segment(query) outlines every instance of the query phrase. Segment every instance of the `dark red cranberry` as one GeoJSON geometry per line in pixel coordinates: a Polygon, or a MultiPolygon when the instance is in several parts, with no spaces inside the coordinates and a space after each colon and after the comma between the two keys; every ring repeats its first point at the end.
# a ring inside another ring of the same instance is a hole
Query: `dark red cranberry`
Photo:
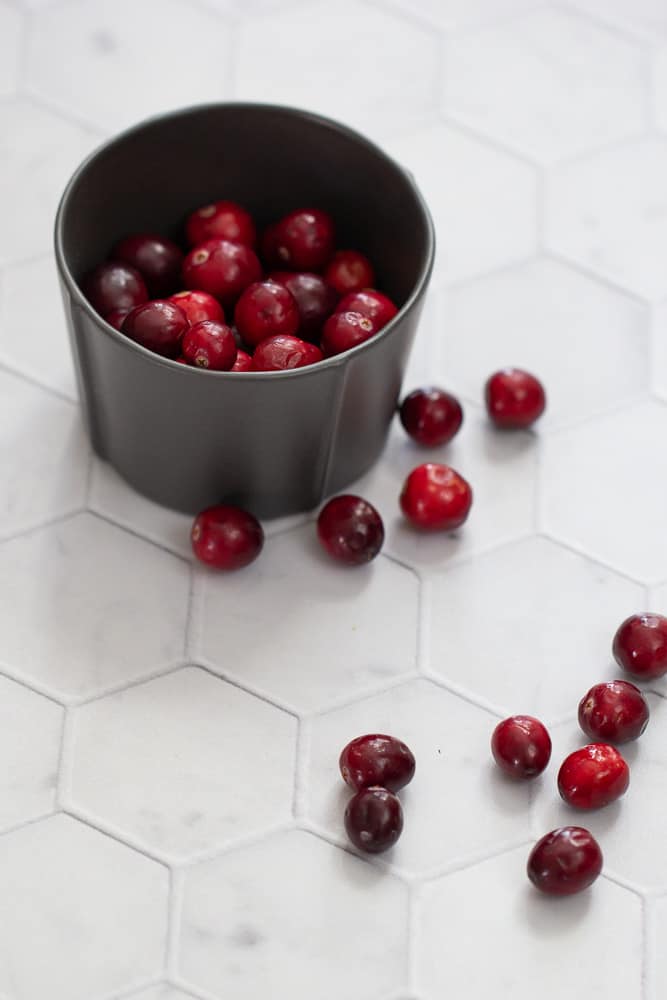
{"type": "Polygon", "coordinates": [[[633,615],[625,620],[618,629],[613,640],[613,655],[619,665],[629,673],[641,679],[655,679],[667,674],[667,618],[658,614],[645,613],[633,615]]]}
{"type": "Polygon", "coordinates": [[[187,288],[205,291],[217,298],[224,306],[232,306],[247,287],[261,278],[261,265],[253,250],[241,244],[219,239],[210,239],[196,247],[186,256],[183,266],[183,282],[187,288]]]}
{"type": "Polygon", "coordinates": [[[185,290],[170,296],[169,300],[180,307],[186,315],[191,325],[207,320],[220,323],[225,323],[225,317],[223,309],[219,302],[213,296],[206,292],[195,290],[185,290]]]}
{"type": "Polygon", "coordinates": [[[452,531],[464,523],[468,516],[472,503],[473,496],[471,487],[463,477],[450,467],[434,463],[425,463],[414,469],[406,479],[400,497],[400,505],[405,516],[415,526],[424,529],[452,531]]]}
{"type": "Polygon", "coordinates": [[[110,256],[115,260],[119,260],[134,267],[141,273],[151,297],[160,298],[170,294],[178,285],[184,255],[179,247],[170,239],[154,234],[141,233],[131,235],[117,243],[110,256]]]}
{"type": "Polygon", "coordinates": [[[271,281],[255,282],[245,290],[237,302],[234,315],[235,324],[242,339],[249,347],[254,347],[267,338],[279,335],[293,336],[299,327],[299,315],[296,301],[288,290],[281,284],[271,281]]]}
{"type": "Polygon", "coordinates": [[[102,263],[87,275],[82,284],[83,292],[93,307],[100,315],[105,316],[116,310],[124,310],[129,311],[148,300],[148,292],[142,276],[135,268],[121,262],[112,261],[102,263]]]}
{"type": "Polygon", "coordinates": [[[358,312],[372,321],[378,330],[387,324],[398,312],[397,308],[391,300],[384,294],[374,289],[364,289],[364,290],[346,295],[341,299],[337,307],[338,312],[358,312]]]}
{"type": "Polygon", "coordinates": [[[649,719],[649,707],[640,690],[630,682],[619,679],[594,685],[580,702],[578,712],[579,724],[586,735],[592,739],[607,742],[622,743],[637,739],[646,729],[649,719]]]}
{"type": "Polygon", "coordinates": [[[243,207],[234,202],[222,200],[205,205],[193,212],[186,221],[186,236],[190,246],[194,247],[209,239],[218,238],[254,247],[256,240],[256,231],[252,217],[243,207]]]}
{"type": "Polygon", "coordinates": [[[202,562],[221,570],[237,570],[254,561],[261,552],[264,542],[264,534],[261,524],[253,515],[238,507],[225,505],[219,505],[207,509],[198,514],[193,524],[191,538],[194,554],[202,562]]]}
{"type": "Polygon", "coordinates": [[[253,367],[252,357],[240,348],[237,351],[236,359],[230,371],[235,372],[242,372],[251,371],[253,367]]]}
{"type": "Polygon", "coordinates": [[[279,335],[262,341],[255,349],[253,356],[253,371],[274,371],[294,369],[311,365],[322,360],[322,352],[314,345],[293,336],[279,335]]]}
{"type": "Polygon", "coordinates": [[[381,786],[395,793],[408,784],[413,778],[415,771],[415,758],[406,744],[394,737],[380,734],[368,734],[357,738],[348,743],[341,753],[339,761],[340,772],[346,784],[356,791],[373,786],[381,786]]]}
{"type": "Polygon", "coordinates": [[[593,743],[573,752],[563,761],[558,774],[558,788],[561,796],[568,804],[581,809],[594,809],[602,807],[616,800],[625,793],[629,785],[629,767],[618,750],[606,743],[593,743]]]}
{"type": "Polygon", "coordinates": [[[122,332],[127,336],[144,347],[166,357],[174,358],[181,354],[182,338],[189,325],[187,318],[180,308],[167,300],[153,300],[132,310],[125,319],[122,326],[122,332]]]}
{"type": "Polygon", "coordinates": [[[546,404],[545,390],[539,380],[529,373],[518,369],[508,368],[497,372],[488,379],[485,389],[485,398],[488,414],[493,423],[500,428],[507,429],[528,428],[543,414],[546,404]]]}
{"type": "Polygon", "coordinates": [[[104,317],[107,323],[119,330],[121,330],[125,318],[131,310],[123,309],[118,309],[112,311],[104,317]]]}
{"type": "Polygon", "coordinates": [[[176,358],[175,359],[176,363],[184,365],[189,366],[189,363],[185,357],[181,356],[180,356],[176,358]]]}
{"type": "Polygon", "coordinates": [[[236,342],[232,330],[226,325],[207,320],[198,323],[188,329],[183,338],[182,347],[183,355],[189,363],[195,366],[217,371],[227,371],[231,369],[235,362],[237,354],[236,342]]]}
{"type": "Polygon", "coordinates": [[[341,296],[372,287],[375,282],[375,275],[373,267],[369,259],[363,254],[355,250],[343,250],[336,252],[326,268],[324,278],[341,296]]]}
{"type": "Polygon", "coordinates": [[[373,322],[359,312],[335,312],[326,322],[322,331],[321,346],[325,356],[330,357],[344,352],[370,339],[378,331],[373,322]]]}
{"type": "Polygon", "coordinates": [[[561,896],[572,895],[588,888],[597,878],[602,870],[603,858],[599,845],[590,832],[584,828],[573,826],[567,826],[552,831],[540,839],[531,850],[527,865],[527,873],[530,880],[537,889],[548,895],[561,896]]]}
{"type": "Polygon", "coordinates": [[[352,565],[364,564],[374,559],[381,549],[384,539],[384,527],[380,515],[372,505],[360,497],[353,495],[340,495],[332,499],[322,508],[317,521],[318,537],[323,547],[334,559],[352,565]]]}
{"type": "Polygon", "coordinates": [[[296,301],[299,313],[299,324],[298,333],[304,339],[315,341],[319,340],[324,323],[334,310],[338,301],[338,294],[320,275],[306,272],[277,271],[270,274],[269,279],[285,286],[296,301]]]}
{"type": "Polygon", "coordinates": [[[551,739],[545,726],[533,716],[517,715],[504,720],[497,725],[492,735],[491,746],[493,757],[500,768],[510,777],[518,779],[531,779],[542,773],[548,764],[551,756],[551,739]]]}
{"type": "Polygon", "coordinates": [[[463,413],[461,405],[455,397],[441,389],[432,387],[413,391],[403,401],[400,408],[400,417],[402,425],[410,436],[419,443],[428,446],[436,446],[448,443],[456,434],[462,425],[463,413]]]}
{"type": "Polygon", "coordinates": [[[262,243],[262,253],[269,268],[280,268],[298,271],[321,271],[326,265],[333,254],[334,244],[334,226],[333,221],[327,212],[317,209],[300,209],[290,213],[268,228],[264,235],[262,243]]]}
{"type": "Polygon", "coordinates": [[[368,853],[380,853],[392,847],[400,837],[403,827],[403,814],[399,799],[391,791],[381,787],[362,788],[352,797],[347,806],[344,817],[346,831],[350,840],[358,849],[368,853]]]}

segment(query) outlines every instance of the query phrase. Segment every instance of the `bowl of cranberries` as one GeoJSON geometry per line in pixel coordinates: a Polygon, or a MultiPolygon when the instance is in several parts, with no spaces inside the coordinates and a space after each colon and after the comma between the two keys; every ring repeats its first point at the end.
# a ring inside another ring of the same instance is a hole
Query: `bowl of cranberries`
{"type": "Polygon", "coordinates": [[[177,111],[139,124],[106,143],[80,166],[65,189],[56,218],[56,255],[86,425],[95,451],[140,492],[169,507],[192,513],[219,502],[242,506],[265,518],[312,508],[362,474],[380,455],[391,422],[433,263],[434,235],[430,214],[411,176],[368,140],[339,123],[297,109],[253,104],[214,104],[177,111]]]}

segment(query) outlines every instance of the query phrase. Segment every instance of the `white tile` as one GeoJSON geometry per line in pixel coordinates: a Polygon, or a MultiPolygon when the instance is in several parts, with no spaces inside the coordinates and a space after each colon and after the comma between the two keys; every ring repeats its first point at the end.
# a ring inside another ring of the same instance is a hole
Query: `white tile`
{"type": "MultiPolygon", "coordinates": [[[[655,50],[652,55],[653,59],[652,68],[654,91],[654,100],[656,123],[663,132],[667,132],[667,44],[655,50]]],[[[667,14],[665,15],[666,29],[665,33],[667,36],[667,14]]]]}
{"type": "Polygon", "coordinates": [[[635,33],[640,37],[652,41],[661,36],[667,36],[667,8],[662,0],[571,0],[581,11],[612,25],[635,33]]]}
{"type": "Polygon", "coordinates": [[[139,992],[131,994],[131,1000],[192,1000],[193,995],[182,991],[168,985],[160,985],[139,992]]]}
{"type": "Polygon", "coordinates": [[[651,376],[653,389],[662,399],[667,399],[667,303],[654,307],[651,326],[652,340],[651,376]]]}
{"type": "Polygon", "coordinates": [[[23,20],[19,11],[3,2],[0,6],[0,96],[13,93],[17,87],[22,34],[24,27],[23,20]]]}
{"type": "Polygon", "coordinates": [[[647,977],[650,992],[646,995],[652,1000],[660,1000],[667,990],[667,955],[662,944],[667,928],[667,897],[663,897],[655,905],[655,910],[653,918],[652,933],[650,956],[652,960],[649,965],[647,972],[647,977]]]}
{"type": "Polygon", "coordinates": [[[132,985],[137,979],[158,973],[163,959],[166,938],[168,870],[74,820],[61,815],[5,836],[0,842],[0,881],[4,887],[0,907],[0,991],[23,1000],[84,1000],[132,985]]]}
{"type": "Polygon", "coordinates": [[[446,30],[452,30],[478,27],[486,23],[490,23],[510,17],[523,11],[540,5],[538,0],[415,0],[394,0],[394,7],[404,8],[406,13],[419,16],[446,30]]]}
{"type": "Polygon", "coordinates": [[[312,997],[315,983],[318,1000],[334,1000],[354,994],[355,1000],[371,1000],[401,987],[405,980],[406,888],[390,876],[304,832],[291,832],[191,869],[187,872],[180,947],[180,969],[189,981],[217,995],[249,1000],[279,994],[300,1000],[312,997]]]}

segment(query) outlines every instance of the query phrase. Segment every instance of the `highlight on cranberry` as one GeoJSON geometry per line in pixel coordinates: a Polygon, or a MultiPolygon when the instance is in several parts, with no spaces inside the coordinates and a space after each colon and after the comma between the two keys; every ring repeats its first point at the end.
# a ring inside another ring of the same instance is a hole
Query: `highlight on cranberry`
{"type": "Polygon", "coordinates": [[[601,808],[620,798],[626,792],[629,785],[630,774],[628,765],[618,750],[606,743],[593,743],[573,752],[563,762],[558,774],[558,789],[563,800],[573,807],[584,810],[601,808]]]}
{"type": "Polygon", "coordinates": [[[424,463],[413,470],[406,479],[400,497],[400,506],[406,518],[413,526],[425,530],[453,531],[465,522],[471,509],[473,496],[470,484],[457,472],[448,466],[435,463],[424,463]]]}
{"type": "Polygon", "coordinates": [[[194,521],[191,532],[191,539],[193,551],[198,560],[214,568],[227,571],[237,570],[248,565],[256,559],[262,550],[264,542],[264,534],[261,524],[253,515],[239,507],[227,505],[218,505],[206,509],[199,513],[194,521]]]}
{"type": "Polygon", "coordinates": [[[619,627],[613,639],[613,654],[616,661],[622,668],[635,677],[644,680],[656,679],[667,674],[667,618],[659,614],[646,613],[629,616],[619,627]]]}
{"type": "Polygon", "coordinates": [[[224,371],[231,370],[237,358],[237,347],[233,332],[231,328],[222,323],[209,320],[203,320],[190,327],[184,335],[182,345],[182,355],[189,364],[211,370],[224,371]]]}
{"type": "Polygon", "coordinates": [[[354,739],[345,746],[340,755],[339,764],[341,775],[346,784],[355,791],[374,786],[381,786],[395,793],[408,784],[414,777],[416,764],[414,755],[405,743],[393,736],[381,734],[367,734],[354,739]]]}
{"type": "Polygon", "coordinates": [[[517,368],[505,368],[489,377],[485,387],[485,400],[489,418],[500,429],[519,429],[531,427],[543,413],[546,406],[546,393],[541,383],[534,375],[517,368]]]}
{"type": "Polygon", "coordinates": [[[618,744],[635,740],[640,737],[648,725],[650,713],[648,704],[641,691],[632,683],[622,680],[614,680],[594,685],[581,700],[578,710],[578,720],[581,728],[588,737],[594,740],[618,744]]]}
{"type": "Polygon", "coordinates": [[[384,527],[382,519],[375,507],[361,497],[349,493],[332,498],[322,509],[317,520],[317,533],[323,548],[334,559],[348,565],[363,565],[374,559],[381,550],[384,539],[384,527]]]}
{"type": "Polygon", "coordinates": [[[596,840],[588,830],[575,826],[567,826],[550,831],[536,843],[529,856],[527,864],[527,874],[534,887],[547,895],[566,896],[580,892],[592,885],[601,872],[603,864],[602,852],[596,840]]]}

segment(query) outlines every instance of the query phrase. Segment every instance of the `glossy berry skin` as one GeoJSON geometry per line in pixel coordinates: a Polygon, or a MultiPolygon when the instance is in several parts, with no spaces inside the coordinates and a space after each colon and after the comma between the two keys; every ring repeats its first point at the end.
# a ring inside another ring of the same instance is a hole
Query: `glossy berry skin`
{"type": "Polygon", "coordinates": [[[188,288],[207,292],[220,301],[223,306],[233,306],[246,287],[261,278],[261,265],[253,250],[241,244],[219,239],[210,239],[194,248],[185,258],[182,271],[183,283],[188,288]]]}
{"type": "Polygon", "coordinates": [[[148,301],[148,292],[142,276],[135,268],[121,262],[113,261],[101,264],[87,275],[82,284],[82,290],[92,306],[100,315],[105,316],[117,310],[129,311],[148,301]]]}
{"type": "Polygon", "coordinates": [[[262,243],[262,251],[266,264],[271,268],[299,271],[321,271],[329,261],[334,251],[334,225],[331,216],[326,212],[319,209],[300,209],[290,213],[266,230],[262,243]]]}
{"type": "Polygon", "coordinates": [[[496,427],[503,429],[518,429],[530,427],[543,414],[546,404],[546,393],[539,380],[529,373],[516,368],[508,368],[497,372],[488,379],[485,388],[485,399],[488,415],[496,427]]]}
{"type": "Polygon", "coordinates": [[[341,775],[346,784],[355,791],[374,786],[381,786],[395,793],[408,784],[415,775],[415,757],[405,743],[391,736],[380,734],[369,734],[358,737],[346,745],[340,755],[339,764],[341,775]]]}
{"type": "Polygon", "coordinates": [[[194,211],[186,220],[186,237],[190,246],[194,247],[209,239],[218,238],[254,247],[256,240],[256,229],[251,215],[241,206],[234,202],[222,200],[205,205],[194,211]]]}
{"type": "Polygon", "coordinates": [[[182,338],[189,326],[186,316],[180,308],[167,300],[153,300],[132,310],[125,319],[122,326],[122,332],[131,339],[157,354],[167,357],[174,358],[181,354],[182,338]]]}
{"type": "Polygon", "coordinates": [[[255,282],[245,289],[237,303],[234,314],[235,325],[245,344],[251,347],[255,347],[268,337],[282,335],[293,336],[299,327],[299,314],[296,302],[290,292],[281,284],[271,281],[255,282]]]}
{"type": "Polygon", "coordinates": [[[434,463],[425,463],[414,469],[406,479],[400,497],[400,506],[406,518],[416,527],[427,530],[453,531],[466,521],[472,504],[473,495],[471,487],[463,477],[450,467],[434,463]]]}
{"type": "Polygon", "coordinates": [[[128,236],[115,245],[111,254],[112,259],[119,260],[136,268],[141,274],[151,297],[160,298],[169,295],[178,285],[184,255],[179,247],[171,240],[157,234],[140,233],[128,236]]]}
{"type": "Polygon", "coordinates": [[[186,315],[191,325],[207,320],[220,323],[225,323],[224,310],[218,301],[213,296],[206,292],[195,290],[184,290],[170,296],[169,300],[180,307],[186,315]]]}
{"type": "Polygon", "coordinates": [[[108,323],[116,329],[121,330],[125,318],[131,310],[123,309],[118,309],[112,311],[104,317],[107,323],[108,323]]]}
{"type": "Polygon", "coordinates": [[[373,322],[377,330],[381,329],[397,314],[398,310],[394,303],[384,294],[376,290],[367,288],[361,291],[348,294],[341,299],[337,307],[337,312],[357,312],[365,316],[373,322]]]}
{"type": "Polygon", "coordinates": [[[237,350],[236,359],[230,370],[233,372],[245,372],[253,370],[253,364],[252,357],[240,348],[237,350]]]}
{"type": "Polygon", "coordinates": [[[380,853],[392,847],[398,840],[403,828],[403,816],[401,804],[397,796],[385,788],[379,787],[370,787],[358,791],[349,802],[345,811],[344,820],[347,834],[352,843],[360,850],[369,853],[380,853]]]}
{"type": "Polygon", "coordinates": [[[667,618],[657,614],[646,613],[631,616],[622,623],[615,634],[613,642],[613,654],[617,663],[630,674],[643,680],[659,678],[667,674],[667,618]]]}
{"type": "Polygon", "coordinates": [[[441,389],[430,387],[416,390],[404,398],[400,408],[400,420],[407,433],[418,443],[427,446],[439,446],[447,443],[458,433],[463,421],[463,411],[459,402],[455,397],[441,389]]]}
{"type": "Polygon", "coordinates": [[[254,561],[261,552],[264,542],[264,534],[261,524],[253,515],[238,507],[226,505],[219,505],[206,509],[198,514],[193,524],[191,535],[192,548],[195,555],[201,562],[220,570],[230,571],[242,568],[254,561]]]}
{"type": "Polygon", "coordinates": [[[227,371],[231,369],[236,360],[237,348],[233,332],[227,325],[206,320],[198,323],[188,329],[183,337],[182,346],[182,352],[189,364],[215,371],[227,371]]]}
{"type": "Polygon", "coordinates": [[[591,739],[602,742],[623,743],[637,739],[647,727],[650,713],[648,705],[640,690],[634,684],[621,680],[615,680],[594,685],[579,703],[578,718],[581,729],[591,739]]]}
{"type": "Polygon", "coordinates": [[[533,716],[517,715],[504,720],[497,725],[492,735],[491,747],[495,763],[509,776],[516,779],[531,779],[541,774],[549,763],[552,746],[549,734],[545,726],[533,716]]]}
{"type": "Polygon", "coordinates": [[[321,346],[325,356],[330,357],[344,352],[363,343],[375,335],[377,329],[372,320],[357,312],[347,312],[334,313],[326,322],[322,331],[321,346]]]}
{"type": "Polygon", "coordinates": [[[262,341],[256,348],[253,355],[253,371],[272,371],[289,370],[309,366],[322,360],[322,353],[319,348],[299,338],[291,336],[278,335],[262,341]]]}
{"type": "Polygon", "coordinates": [[[341,296],[349,293],[372,287],[375,283],[375,272],[369,259],[363,254],[354,250],[342,250],[335,253],[324,272],[324,278],[341,296]]]}
{"type": "Polygon", "coordinates": [[[382,520],[376,509],[364,499],[358,496],[345,494],[332,498],[322,509],[318,517],[317,526],[318,537],[325,551],[334,559],[349,565],[358,565],[370,562],[380,552],[384,539],[384,528],[382,520]]]}
{"type": "Polygon", "coordinates": [[[311,272],[299,272],[278,271],[270,273],[268,280],[284,285],[295,299],[299,313],[298,335],[303,339],[314,341],[319,340],[324,323],[336,308],[339,296],[333,288],[326,282],[322,276],[311,272]]]}
{"type": "Polygon", "coordinates": [[[588,888],[598,877],[602,869],[603,857],[598,843],[589,831],[580,827],[568,826],[553,830],[540,839],[535,845],[530,853],[527,865],[528,878],[538,890],[548,895],[559,896],[572,895],[588,888]]]}
{"type": "Polygon", "coordinates": [[[569,804],[580,809],[594,809],[604,807],[622,796],[629,786],[629,767],[618,750],[606,743],[592,743],[572,753],[563,761],[558,774],[558,787],[561,797],[569,804]]]}

